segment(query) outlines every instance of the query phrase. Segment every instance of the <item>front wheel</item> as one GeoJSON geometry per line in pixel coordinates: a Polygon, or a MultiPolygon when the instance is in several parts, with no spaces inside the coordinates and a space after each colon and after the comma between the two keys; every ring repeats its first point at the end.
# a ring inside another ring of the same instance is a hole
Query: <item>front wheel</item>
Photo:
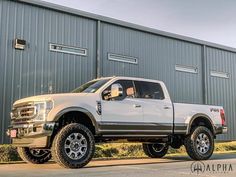
{"type": "Polygon", "coordinates": [[[18,153],[22,160],[23,160],[28,163],[37,164],[41,164],[46,162],[50,160],[51,158],[51,152],[49,150],[39,149],[34,149],[27,147],[18,147],[17,150],[18,153]]]}
{"type": "Polygon", "coordinates": [[[191,134],[186,137],[185,140],[184,144],[187,152],[190,157],[194,160],[206,160],[210,158],[213,153],[214,149],[214,138],[212,132],[207,128],[203,126],[199,126],[192,131],[191,134]]]}
{"type": "Polygon", "coordinates": [[[167,154],[169,146],[167,145],[165,144],[167,143],[161,143],[149,144],[143,143],[143,147],[144,153],[148,156],[152,158],[161,158],[167,154]]]}
{"type": "Polygon", "coordinates": [[[77,123],[74,123],[67,125],[58,132],[53,141],[53,142],[51,150],[53,158],[58,164],[66,168],[80,168],[86,165],[92,158],[94,154],[95,148],[95,144],[94,137],[90,130],[86,127],[83,125],[77,123]]]}

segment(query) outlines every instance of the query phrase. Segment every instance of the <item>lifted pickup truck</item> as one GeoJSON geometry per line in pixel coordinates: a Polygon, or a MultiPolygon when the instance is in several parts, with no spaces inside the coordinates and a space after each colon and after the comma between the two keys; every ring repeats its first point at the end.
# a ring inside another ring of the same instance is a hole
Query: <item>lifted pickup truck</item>
{"type": "Polygon", "coordinates": [[[14,103],[11,114],[11,125],[8,130],[8,134],[12,139],[13,145],[17,146],[21,158],[27,162],[32,163],[43,163],[48,161],[52,157],[56,162],[65,167],[70,168],[79,168],[84,166],[92,159],[95,149],[95,143],[113,142],[117,140],[125,140],[129,142],[142,142],[144,151],[147,156],[154,158],[161,158],[167,153],[168,147],[179,148],[184,145],[189,156],[195,160],[204,160],[210,158],[214,150],[214,139],[217,134],[227,133],[227,128],[225,122],[225,116],[223,107],[215,106],[174,103],[172,102],[166,87],[164,83],[160,81],[147,79],[127,77],[107,77],[90,81],[76,89],[71,93],[44,95],[31,97],[19,100],[14,103]]]}

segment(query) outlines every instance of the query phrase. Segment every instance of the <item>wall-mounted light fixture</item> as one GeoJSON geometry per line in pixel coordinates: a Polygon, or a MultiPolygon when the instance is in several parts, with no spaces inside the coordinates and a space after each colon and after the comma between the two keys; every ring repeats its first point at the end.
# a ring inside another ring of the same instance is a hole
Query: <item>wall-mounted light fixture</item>
{"type": "Polygon", "coordinates": [[[26,46],[26,41],[21,39],[15,39],[14,43],[14,47],[15,49],[24,50],[26,46]]]}

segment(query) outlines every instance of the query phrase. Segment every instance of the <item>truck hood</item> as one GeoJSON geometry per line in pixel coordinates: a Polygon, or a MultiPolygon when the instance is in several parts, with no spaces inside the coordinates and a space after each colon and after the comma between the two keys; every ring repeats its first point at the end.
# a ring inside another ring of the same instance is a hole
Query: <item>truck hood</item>
{"type": "Polygon", "coordinates": [[[89,93],[62,93],[60,94],[53,94],[41,95],[29,97],[24,98],[16,101],[13,105],[15,105],[27,102],[37,102],[49,100],[53,100],[52,101],[60,99],[61,100],[65,100],[65,101],[72,98],[82,97],[87,95],[89,93]]]}

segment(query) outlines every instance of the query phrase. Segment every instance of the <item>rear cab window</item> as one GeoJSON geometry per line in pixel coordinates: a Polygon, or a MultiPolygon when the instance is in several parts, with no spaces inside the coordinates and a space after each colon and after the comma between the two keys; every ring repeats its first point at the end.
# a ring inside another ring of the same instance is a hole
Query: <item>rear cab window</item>
{"type": "Polygon", "coordinates": [[[136,98],[151,99],[163,100],[165,98],[164,95],[163,90],[160,84],[158,83],[143,81],[134,81],[135,86],[136,90],[136,98]]]}

